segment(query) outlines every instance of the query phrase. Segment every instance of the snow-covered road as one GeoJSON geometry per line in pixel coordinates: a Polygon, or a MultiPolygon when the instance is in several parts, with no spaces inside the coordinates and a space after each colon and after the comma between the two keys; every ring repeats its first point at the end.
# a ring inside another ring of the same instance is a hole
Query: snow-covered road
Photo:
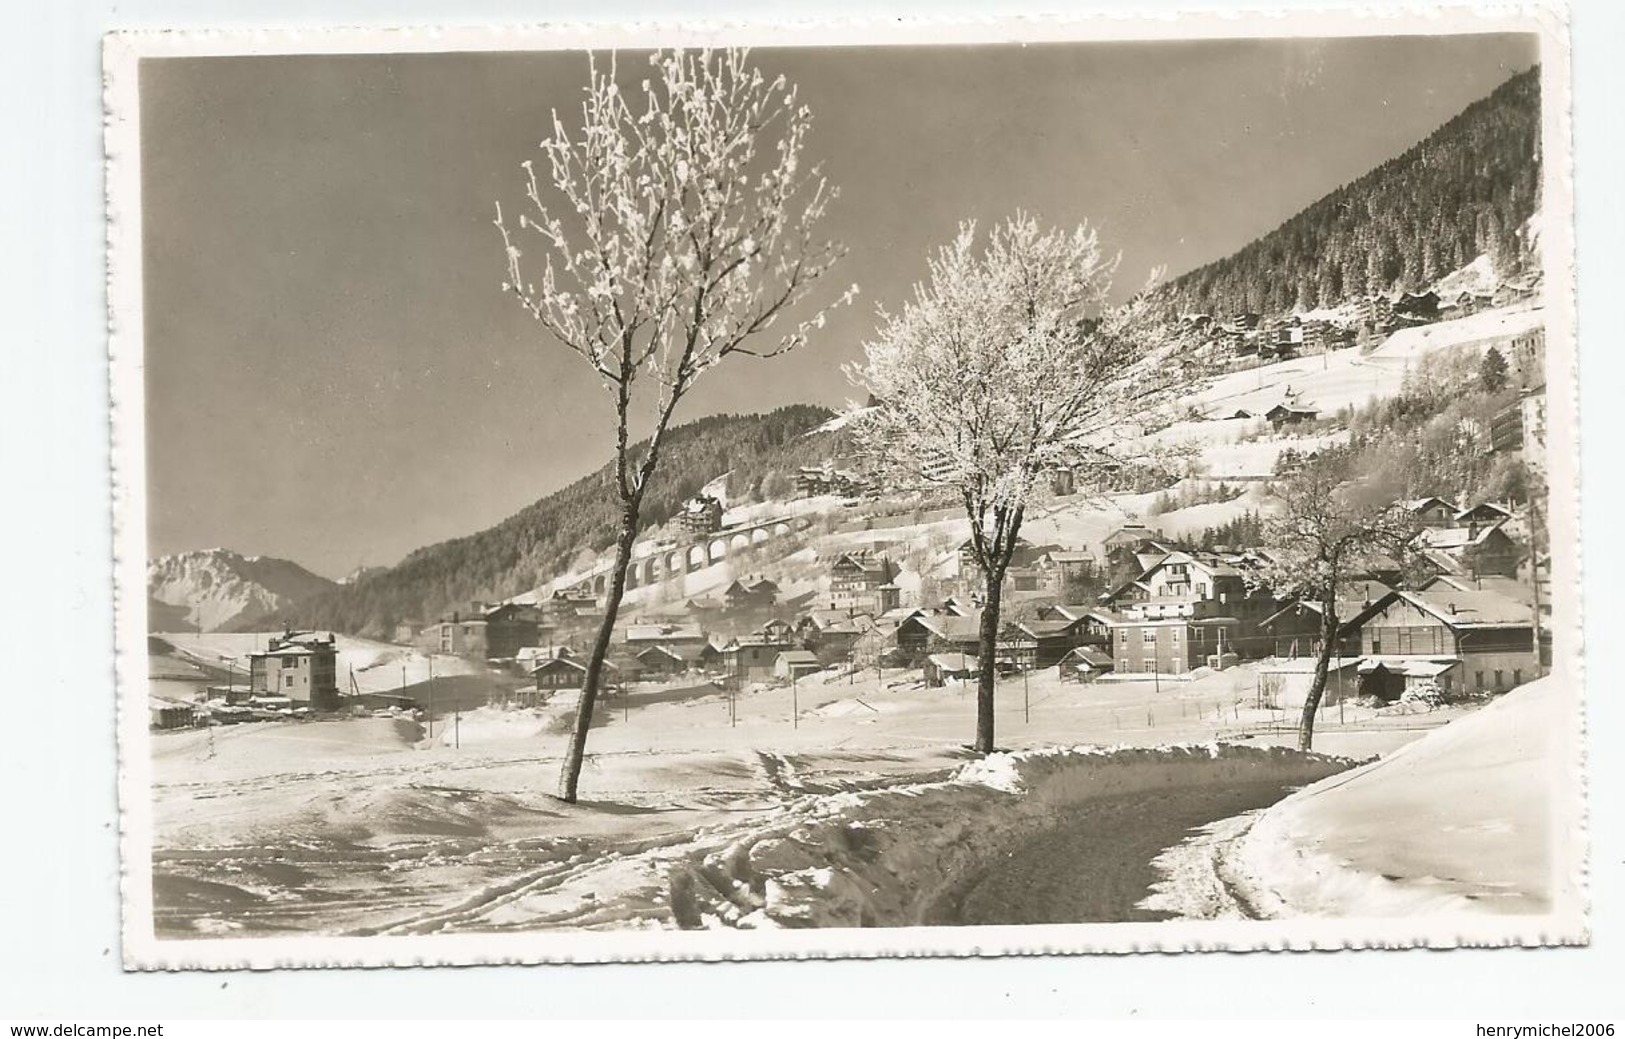
{"type": "Polygon", "coordinates": [[[1291,786],[1269,781],[1212,786],[1198,785],[1097,799],[1063,813],[1059,825],[1012,849],[959,892],[938,904],[926,921],[935,924],[1015,924],[1154,921],[1174,917],[1174,912],[1141,905],[1164,875],[1154,864],[1160,853],[1186,839],[1194,828],[1275,803],[1292,791],[1291,786]]]}

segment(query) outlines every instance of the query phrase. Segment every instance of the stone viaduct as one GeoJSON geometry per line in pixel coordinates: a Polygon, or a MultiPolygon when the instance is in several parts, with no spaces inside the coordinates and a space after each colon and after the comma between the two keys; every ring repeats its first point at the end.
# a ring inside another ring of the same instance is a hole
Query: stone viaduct
{"type": "MultiPolygon", "coordinates": [[[[665,543],[658,544],[640,543],[628,568],[627,585],[628,590],[659,583],[721,562],[739,551],[809,529],[814,522],[806,516],[791,516],[732,526],[679,544],[665,543]],[[646,550],[644,555],[636,554],[640,548],[646,550]]],[[[588,591],[595,595],[603,595],[607,589],[611,567],[606,563],[571,584],[558,586],[555,590],[588,591]]]]}

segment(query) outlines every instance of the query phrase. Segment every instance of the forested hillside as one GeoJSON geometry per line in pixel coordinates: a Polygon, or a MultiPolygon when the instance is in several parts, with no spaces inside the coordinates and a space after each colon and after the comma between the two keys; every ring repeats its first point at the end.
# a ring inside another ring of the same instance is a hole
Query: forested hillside
{"type": "MultiPolygon", "coordinates": [[[[259,624],[322,628],[369,636],[388,634],[397,621],[430,619],[472,599],[499,599],[526,591],[564,570],[582,550],[600,551],[610,544],[618,525],[618,503],[612,486],[613,468],[607,463],[600,470],[540,500],[485,531],[417,550],[397,565],[296,605],[259,624]]],[[[643,507],[647,525],[653,527],[670,517],[684,500],[721,473],[730,473],[729,491],[734,503],[790,492],[796,467],[820,463],[845,449],[839,433],[806,434],[833,416],[827,408],[794,404],[763,415],[712,415],[669,431],[659,465],[643,507]]]]}
{"type": "Polygon", "coordinates": [[[1502,278],[1516,274],[1523,262],[1520,232],[1538,207],[1541,172],[1539,67],[1515,76],[1408,151],[1333,192],[1236,253],[1181,276],[1166,287],[1170,316],[1201,312],[1225,319],[1250,312],[1268,315],[1327,306],[1370,293],[1418,289],[1484,255],[1490,256],[1502,278]]]}

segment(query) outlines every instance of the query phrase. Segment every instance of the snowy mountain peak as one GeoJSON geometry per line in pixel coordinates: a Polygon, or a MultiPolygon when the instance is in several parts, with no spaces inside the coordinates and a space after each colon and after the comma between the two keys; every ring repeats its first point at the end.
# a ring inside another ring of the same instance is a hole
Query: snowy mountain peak
{"type": "Polygon", "coordinates": [[[335,587],[335,583],[290,561],[266,556],[246,557],[228,548],[204,549],[150,559],[148,567],[149,630],[161,631],[190,630],[209,632],[256,619],[299,600],[335,587]]]}

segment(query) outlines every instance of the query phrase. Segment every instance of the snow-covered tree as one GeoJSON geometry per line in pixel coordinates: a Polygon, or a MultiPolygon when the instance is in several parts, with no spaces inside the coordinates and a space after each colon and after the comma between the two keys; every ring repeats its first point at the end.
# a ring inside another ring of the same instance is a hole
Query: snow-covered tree
{"type": "Polygon", "coordinates": [[[1509,366],[1503,354],[1492,345],[1483,353],[1478,372],[1479,386],[1487,393],[1498,393],[1507,385],[1509,371],[1509,366]]]}
{"type": "MultiPolygon", "coordinates": [[[[555,110],[550,136],[540,144],[543,170],[524,162],[527,204],[514,225],[498,205],[494,222],[502,236],[508,274],[504,286],[551,338],[579,356],[595,371],[616,412],[615,488],[621,503],[620,528],[602,622],[588,662],[576,724],[558,788],[561,799],[574,802],[592,715],[640,521],[643,498],[657,465],[664,435],[680,402],[705,374],[734,354],[771,358],[802,345],[824,322],[824,311],[801,312],[808,296],[845,250],[815,234],[836,191],[804,156],[811,115],[783,76],[767,79],[741,50],[655,53],[639,88],[624,91],[613,62],[607,73],[591,62],[580,130],[572,132],[555,110]],[[635,430],[648,428],[647,447],[640,456],[631,446],[635,430]],[[539,269],[525,261],[530,242],[543,256],[539,269]]],[[[855,285],[834,302],[850,301],[855,285]]]]}
{"type": "Polygon", "coordinates": [[[975,747],[987,753],[994,749],[993,697],[1001,592],[1030,498],[1049,469],[1073,468],[1084,490],[1108,477],[1124,462],[1122,427],[1143,421],[1187,375],[1188,358],[1171,343],[1133,334],[1149,309],[1143,302],[1116,308],[1107,305],[1117,260],[1103,255],[1096,233],[1084,225],[1070,231],[1043,228],[1033,216],[1019,214],[994,228],[982,246],[974,224],[963,224],[955,240],[930,260],[928,278],[897,313],[882,312],[879,329],[849,376],[877,401],[852,428],[869,462],[892,487],[946,490],[963,505],[970,523],[973,553],[984,584],[980,638],[980,680],[975,747]]]}
{"type": "Polygon", "coordinates": [[[1314,460],[1273,490],[1282,508],[1265,522],[1263,538],[1265,552],[1272,560],[1257,577],[1280,600],[1312,604],[1320,616],[1319,652],[1300,720],[1299,749],[1311,749],[1315,716],[1323,697],[1332,656],[1336,653],[1340,626],[1339,601],[1351,582],[1369,574],[1375,568],[1403,562],[1416,529],[1413,517],[1394,505],[1384,489],[1347,480],[1337,460],[1314,460]]]}

